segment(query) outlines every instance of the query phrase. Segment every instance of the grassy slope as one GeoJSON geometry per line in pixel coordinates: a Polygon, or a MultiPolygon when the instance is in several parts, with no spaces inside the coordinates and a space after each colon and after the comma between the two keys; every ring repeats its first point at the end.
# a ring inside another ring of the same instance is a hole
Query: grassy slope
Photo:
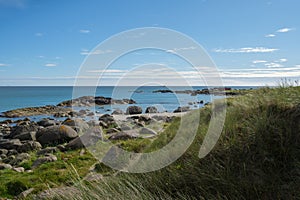
{"type": "MultiPolygon", "coordinates": [[[[79,188],[82,194],[75,197],[79,199],[103,198],[114,199],[215,199],[276,199],[283,198],[287,199],[300,198],[300,122],[300,87],[282,87],[274,89],[266,88],[253,91],[246,95],[228,99],[227,115],[224,130],[217,144],[211,153],[203,159],[198,159],[198,153],[206,132],[211,113],[209,106],[186,116],[189,120],[193,120],[197,112],[201,112],[198,133],[193,143],[186,153],[173,164],[161,170],[145,174],[137,174],[117,173],[104,167],[105,174],[115,174],[111,176],[106,176],[104,180],[98,184],[79,182],[79,188]]],[[[31,174],[27,175],[20,174],[7,170],[0,172],[0,179],[3,185],[13,179],[19,179],[25,182],[28,187],[37,186],[44,189],[46,184],[51,186],[58,185],[62,182],[69,182],[73,180],[67,164],[73,164],[78,171],[79,178],[83,176],[94,161],[88,153],[81,158],[78,151],[74,151],[58,156],[59,161],[43,165],[31,174]],[[62,157],[69,157],[68,161],[64,163],[62,157]]],[[[173,138],[181,120],[177,119],[156,140],[152,141],[133,140],[121,143],[124,148],[135,151],[153,151],[161,148],[173,138]]],[[[6,188],[0,186],[0,196],[7,196],[6,188]]],[[[189,131],[188,126],[184,131],[189,131]]],[[[101,167],[97,168],[101,171],[101,167]]]]}
{"type": "MultiPolygon", "coordinates": [[[[291,199],[300,198],[300,105],[300,87],[275,88],[274,89],[266,88],[251,92],[247,95],[228,100],[227,115],[224,130],[218,143],[210,154],[202,159],[198,159],[198,153],[205,134],[210,116],[210,107],[201,110],[200,127],[196,138],[187,152],[173,164],[161,170],[145,174],[132,174],[120,173],[116,176],[107,178],[102,184],[94,185],[93,189],[85,188],[82,195],[79,199],[91,197],[91,193],[99,198],[112,197],[116,199],[125,199],[129,197],[133,199],[163,199],[167,198],[194,199],[291,199]]],[[[171,140],[179,124],[179,120],[178,119],[155,141],[144,150],[148,151],[158,149],[171,140]]],[[[192,120],[194,114],[186,116],[192,120]]]]}

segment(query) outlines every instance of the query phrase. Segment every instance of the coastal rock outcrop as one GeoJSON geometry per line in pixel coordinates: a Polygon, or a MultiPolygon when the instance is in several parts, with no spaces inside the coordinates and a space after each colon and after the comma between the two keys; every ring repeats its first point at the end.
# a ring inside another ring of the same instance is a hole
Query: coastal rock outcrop
{"type": "Polygon", "coordinates": [[[79,118],[76,118],[72,119],[67,119],[61,124],[69,126],[75,130],[77,132],[81,132],[86,131],[89,127],[89,125],[83,120],[79,118]]]}
{"type": "Polygon", "coordinates": [[[69,112],[73,111],[69,108],[60,107],[51,105],[47,105],[49,106],[33,107],[23,108],[7,111],[2,113],[0,116],[1,117],[11,118],[28,116],[41,115],[49,115],[54,114],[60,112],[69,112]]]}
{"type": "Polygon", "coordinates": [[[142,112],[142,108],[139,106],[129,106],[126,111],[126,114],[132,115],[137,114],[141,114],[142,112]]]}
{"type": "Polygon", "coordinates": [[[174,109],[174,113],[186,112],[190,110],[190,107],[189,106],[185,106],[183,107],[178,107],[175,111],[174,109]]]}
{"type": "Polygon", "coordinates": [[[145,113],[158,113],[158,109],[154,106],[149,106],[148,108],[147,106],[145,113]]]}
{"type": "Polygon", "coordinates": [[[118,100],[107,97],[99,96],[93,97],[95,96],[85,96],[74,99],[65,101],[64,101],[56,105],[59,106],[64,106],[68,107],[75,106],[86,106],[101,105],[120,104],[132,104],[136,103],[134,100],[130,99],[124,99],[118,100]]]}
{"type": "Polygon", "coordinates": [[[58,126],[52,126],[41,129],[36,133],[36,137],[37,141],[41,143],[42,146],[49,145],[55,145],[64,143],[69,141],[77,137],[78,137],[78,135],[76,131],[70,127],[65,125],[62,125],[58,126]]]}

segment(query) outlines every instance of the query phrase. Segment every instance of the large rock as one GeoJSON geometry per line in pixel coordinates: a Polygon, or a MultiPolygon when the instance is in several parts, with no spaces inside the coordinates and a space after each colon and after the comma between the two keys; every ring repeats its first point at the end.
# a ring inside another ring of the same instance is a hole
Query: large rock
{"type": "Polygon", "coordinates": [[[134,130],[131,130],[127,131],[123,131],[113,134],[109,137],[109,140],[123,140],[134,139],[138,137],[140,135],[134,130]]]}
{"type": "Polygon", "coordinates": [[[115,109],[112,113],[112,115],[122,115],[125,113],[120,109],[115,109]]]}
{"type": "Polygon", "coordinates": [[[182,107],[178,107],[175,111],[174,109],[174,113],[186,112],[190,110],[189,106],[186,106],[182,107]]]}
{"type": "Polygon", "coordinates": [[[10,140],[4,140],[0,141],[0,148],[7,149],[7,150],[16,149],[20,146],[22,146],[22,144],[19,139],[12,139],[10,140]]]}
{"type": "Polygon", "coordinates": [[[53,119],[44,118],[38,122],[36,123],[40,126],[46,127],[51,126],[58,125],[59,123],[59,122],[53,119]]]}
{"type": "Polygon", "coordinates": [[[102,115],[99,119],[100,123],[98,124],[104,128],[112,127],[116,127],[118,126],[113,116],[112,116],[108,114],[106,114],[102,115]]]}
{"type": "Polygon", "coordinates": [[[20,153],[22,154],[18,154],[15,158],[15,159],[12,160],[8,163],[14,166],[20,164],[22,162],[30,159],[30,155],[27,153],[20,153]]]}
{"type": "Polygon", "coordinates": [[[24,132],[26,133],[22,133],[13,137],[16,139],[25,140],[36,140],[36,136],[35,138],[36,132],[24,132]]]}
{"type": "Polygon", "coordinates": [[[60,125],[62,126],[52,126],[41,129],[36,133],[36,137],[37,141],[41,143],[42,146],[51,145],[55,145],[64,143],[69,141],[77,137],[79,137],[78,136],[77,132],[70,127],[65,125],[60,125]]]}
{"type": "Polygon", "coordinates": [[[37,132],[39,128],[39,126],[34,122],[24,122],[12,128],[11,133],[9,136],[9,138],[16,138],[18,135],[23,134],[29,133],[32,132],[37,132]]]}
{"type": "Polygon", "coordinates": [[[41,144],[39,142],[35,141],[28,141],[24,142],[21,146],[18,147],[17,151],[20,152],[26,152],[38,150],[42,148],[41,144]]]}
{"type": "Polygon", "coordinates": [[[99,140],[103,139],[103,132],[101,128],[99,127],[93,127],[88,130],[87,130],[85,134],[81,136],[76,138],[69,142],[66,146],[67,149],[77,149],[89,146],[96,144],[99,140]]]}
{"type": "Polygon", "coordinates": [[[149,106],[151,107],[147,107],[145,113],[158,113],[158,109],[154,106],[149,106]]]}
{"type": "Polygon", "coordinates": [[[66,125],[72,127],[75,131],[79,132],[83,132],[87,130],[89,127],[89,126],[84,120],[77,118],[79,119],[66,119],[63,123],[63,125],[66,125]]]}
{"type": "Polygon", "coordinates": [[[0,155],[7,155],[8,151],[7,149],[0,149],[0,155]]]}
{"type": "Polygon", "coordinates": [[[43,115],[48,115],[53,114],[59,112],[69,112],[72,110],[68,108],[67,108],[50,105],[46,105],[48,106],[36,107],[21,108],[4,112],[0,115],[1,116],[9,118],[20,117],[28,116],[43,115]]]}
{"type": "Polygon", "coordinates": [[[142,108],[138,106],[129,106],[126,111],[126,114],[132,115],[135,114],[141,114],[142,112],[142,108]]]}
{"type": "Polygon", "coordinates": [[[158,134],[153,130],[148,128],[143,127],[140,131],[140,134],[156,135],[158,134]]]}

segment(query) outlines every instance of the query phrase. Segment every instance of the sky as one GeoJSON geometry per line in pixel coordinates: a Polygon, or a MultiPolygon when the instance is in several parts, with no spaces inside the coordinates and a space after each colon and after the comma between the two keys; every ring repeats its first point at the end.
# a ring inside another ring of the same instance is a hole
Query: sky
{"type": "MultiPolygon", "coordinates": [[[[155,49],[142,49],[121,57],[110,65],[99,81],[99,72],[103,69],[97,69],[96,65],[82,76],[79,72],[89,56],[109,56],[115,47],[95,51],[95,47],[115,35],[128,30],[146,27],[164,28],[176,31],[190,37],[200,45],[217,68],[219,74],[224,85],[232,86],[237,85],[263,86],[268,85],[277,85],[283,79],[297,80],[300,76],[300,34],[300,0],[191,0],[187,1],[171,0],[112,0],[108,1],[100,0],[78,0],[74,1],[60,0],[39,1],[35,0],[0,0],[0,86],[29,85],[72,85],[79,79],[84,79],[86,85],[93,84],[90,80],[97,79],[99,84],[108,85],[113,85],[118,82],[125,85],[144,84],[137,81],[137,77],[148,83],[147,77],[151,76],[153,81],[170,80],[169,84],[180,85],[179,77],[195,85],[201,85],[206,83],[199,81],[202,71],[206,66],[193,66],[175,54],[198,49],[194,46],[183,45],[170,49],[161,50],[155,49]],[[129,82],[119,80],[126,77],[129,82]],[[200,67],[198,72],[192,67],[200,67]],[[173,69],[177,73],[170,73],[173,69]]],[[[118,44],[121,48],[123,43],[118,44]]]]}

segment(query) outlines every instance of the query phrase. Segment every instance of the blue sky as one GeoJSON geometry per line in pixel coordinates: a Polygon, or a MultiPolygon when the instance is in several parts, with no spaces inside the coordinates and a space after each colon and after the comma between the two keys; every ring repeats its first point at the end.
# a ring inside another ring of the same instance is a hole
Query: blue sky
{"type": "MultiPolygon", "coordinates": [[[[78,71],[87,54],[100,43],[115,34],[131,29],[145,27],[161,27],[175,30],[184,33],[198,42],[207,52],[216,64],[225,85],[276,85],[281,78],[296,79],[300,77],[300,61],[299,57],[300,1],[296,0],[194,0],[187,1],[155,0],[113,0],[109,1],[95,0],[84,1],[80,0],[73,1],[61,0],[38,1],[30,0],[0,0],[0,85],[73,85],[78,71]]],[[[150,57],[156,53],[146,51],[139,57],[130,56],[126,59],[120,59],[118,63],[126,69],[111,69],[107,75],[108,79],[105,84],[114,84],[110,80],[116,79],[138,63],[146,64],[155,62],[158,67],[160,63],[182,67],[186,64],[174,57],[161,52],[158,56],[150,57]]],[[[179,46],[178,49],[184,50],[191,47],[179,46]]],[[[186,68],[186,74],[193,74],[186,68]]]]}

